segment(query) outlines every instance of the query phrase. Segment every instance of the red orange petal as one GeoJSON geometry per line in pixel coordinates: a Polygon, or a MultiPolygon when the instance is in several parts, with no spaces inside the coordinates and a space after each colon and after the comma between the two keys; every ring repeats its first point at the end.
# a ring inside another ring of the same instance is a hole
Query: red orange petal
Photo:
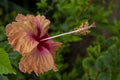
{"type": "Polygon", "coordinates": [[[34,37],[37,33],[36,34],[37,31],[34,25],[31,25],[31,23],[27,21],[20,21],[18,22],[13,22],[12,24],[8,24],[6,27],[6,34],[8,37],[9,43],[12,45],[13,49],[21,53],[21,54],[30,52],[30,51],[38,45],[38,43],[34,38],[34,37]]]}
{"type": "Polygon", "coordinates": [[[36,47],[31,53],[30,53],[24,56],[23,57],[20,62],[19,65],[20,70],[25,73],[28,72],[26,73],[30,73],[34,71],[36,75],[39,75],[40,74],[48,71],[51,70],[57,71],[57,69],[54,62],[53,56],[51,54],[46,48],[42,47],[38,50],[36,47]]]}

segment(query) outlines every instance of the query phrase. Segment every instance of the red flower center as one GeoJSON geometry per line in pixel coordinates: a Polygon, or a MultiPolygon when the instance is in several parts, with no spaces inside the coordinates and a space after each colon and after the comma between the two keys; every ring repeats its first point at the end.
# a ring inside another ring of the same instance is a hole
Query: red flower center
{"type": "Polygon", "coordinates": [[[37,41],[40,43],[37,45],[37,47],[40,52],[42,46],[43,47],[44,47],[48,49],[49,51],[50,49],[50,44],[49,43],[45,43],[49,40],[41,41],[41,40],[45,38],[48,38],[49,36],[47,31],[42,37],[41,34],[41,28],[40,24],[37,24],[37,33],[38,31],[37,36],[34,36],[34,37],[36,40],[37,41]]]}

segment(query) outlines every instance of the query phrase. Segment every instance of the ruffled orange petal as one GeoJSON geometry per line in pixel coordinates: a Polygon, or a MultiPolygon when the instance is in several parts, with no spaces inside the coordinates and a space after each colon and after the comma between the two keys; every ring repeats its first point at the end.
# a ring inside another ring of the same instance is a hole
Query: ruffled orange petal
{"type": "Polygon", "coordinates": [[[38,15],[37,17],[36,15],[36,18],[38,21],[40,25],[42,30],[41,31],[41,35],[40,36],[46,35],[45,34],[48,30],[50,23],[50,21],[49,20],[44,17],[46,16],[42,16],[38,15]]]}
{"type": "Polygon", "coordinates": [[[37,35],[37,30],[34,25],[33,25],[28,21],[21,21],[17,22],[13,22],[12,24],[8,24],[6,27],[6,35],[8,36],[8,40],[11,45],[12,45],[13,49],[21,53],[21,54],[30,52],[30,51],[38,45],[38,43],[34,38],[35,35],[37,35]]]}
{"type": "Polygon", "coordinates": [[[30,15],[25,16],[21,14],[18,14],[16,18],[16,21],[29,21],[38,27],[40,27],[41,31],[41,36],[40,34],[41,38],[47,31],[49,27],[50,23],[50,21],[49,20],[44,17],[46,16],[41,16],[39,15],[35,17],[36,16],[30,15]],[[38,23],[40,26],[37,26],[38,23]]]}
{"type": "Polygon", "coordinates": [[[30,53],[24,56],[23,57],[20,62],[19,64],[19,68],[22,72],[27,73],[25,72],[30,73],[34,71],[36,75],[39,75],[40,74],[48,71],[51,70],[57,71],[57,69],[55,65],[53,57],[49,51],[45,48],[41,46],[41,48],[39,50],[36,48],[30,53]]]}
{"type": "Polygon", "coordinates": [[[29,21],[34,19],[36,17],[33,15],[29,15],[25,16],[21,14],[18,14],[16,17],[16,21],[27,21],[25,20],[29,21]]]}

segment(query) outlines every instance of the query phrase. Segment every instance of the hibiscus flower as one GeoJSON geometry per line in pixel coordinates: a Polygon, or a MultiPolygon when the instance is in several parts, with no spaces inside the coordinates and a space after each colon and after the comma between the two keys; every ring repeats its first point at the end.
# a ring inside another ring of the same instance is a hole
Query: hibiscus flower
{"type": "Polygon", "coordinates": [[[94,23],[89,26],[88,27],[88,23],[83,24],[76,30],[68,32],[61,34],[55,36],[49,37],[48,30],[50,23],[50,21],[43,16],[38,15],[38,16],[29,15],[25,16],[21,14],[18,14],[16,18],[16,21],[11,23],[6,26],[6,34],[8,38],[8,40],[11,45],[13,49],[14,50],[19,52],[22,56],[22,57],[19,64],[19,68],[22,72],[26,73],[30,73],[33,72],[37,75],[41,74],[42,73],[46,72],[50,70],[57,71],[56,65],[54,60],[55,54],[57,50],[61,45],[63,43],[54,41],[51,39],[54,38],[62,36],[69,34],[75,33],[86,34],[90,32],[88,29],[97,25],[94,23]]]}
{"type": "Polygon", "coordinates": [[[8,40],[14,50],[19,52],[22,56],[22,57],[19,64],[19,68],[22,72],[27,73],[35,72],[36,75],[39,75],[41,73],[48,72],[46,71],[52,70],[57,71],[56,65],[54,59],[55,54],[57,50],[61,45],[61,42],[56,42],[50,39],[44,40],[41,39],[49,38],[48,30],[50,23],[50,21],[43,16],[38,15],[38,16],[29,15],[25,16],[21,14],[18,14],[16,18],[16,21],[11,23],[6,26],[6,34],[8,38],[8,40]]]}

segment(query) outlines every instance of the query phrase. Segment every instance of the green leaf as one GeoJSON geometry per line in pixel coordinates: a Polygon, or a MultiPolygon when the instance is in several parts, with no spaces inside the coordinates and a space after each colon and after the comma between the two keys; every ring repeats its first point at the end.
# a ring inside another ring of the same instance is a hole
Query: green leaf
{"type": "Polygon", "coordinates": [[[0,74],[6,74],[11,73],[15,74],[15,73],[11,65],[8,55],[5,51],[4,49],[0,48],[0,74]]]}
{"type": "Polygon", "coordinates": [[[85,58],[83,61],[83,66],[85,69],[89,69],[93,67],[94,65],[94,60],[93,59],[88,57],[89,58],[85,58]]]}
{"type": "Polygon", "coordinates": [[[17,52],[13,52],[9,53],[9,58],[12,63],[11,64],[16,67],[19,67],[19,64],[18,64],[21,58],[21,55],[17,52]]]}
{"type": "Polygon", "coordinates": [[[102,60],[104,57],[105,56],[100,56],[96,61],[95,65],[97,70],[102,71],[100,70],[104,70],[105,66],[102,60]]]}
{"type": "Polygon", "coordinates": [[[47,2],[45,1],[47,0],[42,0],[39,2],[35,4],[39,7],[37,8],[44,8],[48,6],[47,2]]]}
{"type": "Polygon", "coordinates": [[[112,56],[107,52],[105,53],[108,53],[103,56],[102,61],[107,68],[111,69],[112,67],[112,62],[113,64],[112,60],[112,56]]]}
{"type": "Polygon", "coordinates": [[[92,67],[90,70],[89,75],[90,73],[90,78],[93,80],[95,80],[96,76],[97,76],[98,72],[96,69],[96,67],[92,67]]]}
{"type": "Polygon", "coordinates": [[[99,57],[101,49],[100,45],[98,45],[94,47],[90,46],[91,47],[87,48],[88,55],[94,58],[95,60],[98,56],[99,57]]]}
{"type": "Polygon", "coordinates": [[[102,72],[98,75],[98,79],[96,80],[111,80],[111,76],[113,75],[109,72],[102,72]]]}

